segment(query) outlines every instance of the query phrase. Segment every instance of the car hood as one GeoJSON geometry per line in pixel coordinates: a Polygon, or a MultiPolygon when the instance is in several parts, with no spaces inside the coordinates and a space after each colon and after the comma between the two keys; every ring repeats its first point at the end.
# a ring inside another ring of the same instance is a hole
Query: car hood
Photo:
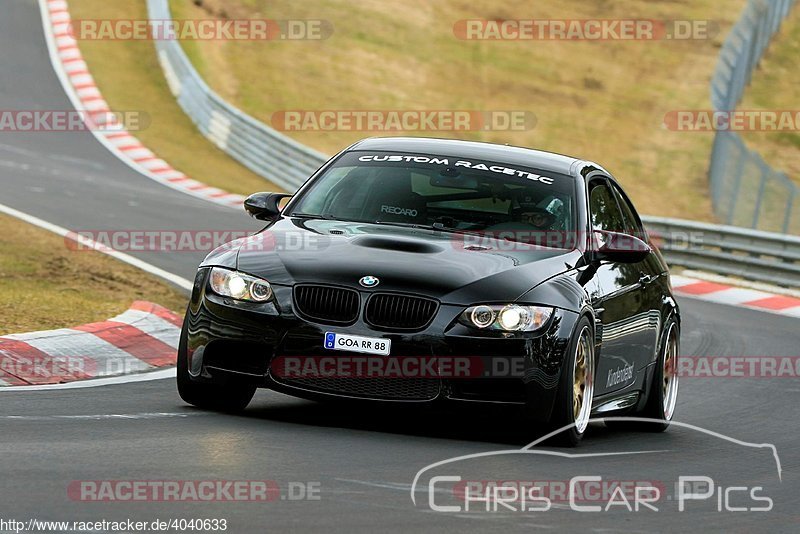
{"type": "MultiPolygon", "coordinates": [[[[512,301],[541,282],[574,266],[580,256],[577,251],[532,246],[484,237],[388,225],[322,220],[281,219],[262,232],[241,241],[238,251],[236,269],[265,279],[275,284],[318,283],[342,285],[361,289],[359,279],[370,274],[380,280],[375,290],[407,292],[434,297],[445,303],[466,304],[482,301],[512,301]]],[[[210,257],[205,264],[214,264],[210,257]]]]}

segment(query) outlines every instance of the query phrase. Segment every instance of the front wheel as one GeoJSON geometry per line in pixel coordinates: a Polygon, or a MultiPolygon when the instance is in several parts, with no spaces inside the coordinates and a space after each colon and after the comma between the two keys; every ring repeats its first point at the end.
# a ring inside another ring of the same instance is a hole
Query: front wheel
{"type": "Polygon", "coordinates": [[[583,316],[577,323],[565,358],[550,424],[551,430],[564,429],[552,438],[553,442],[566,446],[575,446],[581,441],[589,423],[593,399],[595,366],[596,368],[594,338],[590,320],[583,316]]]}
{"type": "Polygon", "coordinates": [[[253,398],[257,386],[236,382],[232,382],[224,384],[211,384],[192,381],[188,371],[187,331],[185,321],[181,334],[177,357],[177,387],[180,397],[187,403],[203,409],[232,413],[244,410],[253,398]]]}

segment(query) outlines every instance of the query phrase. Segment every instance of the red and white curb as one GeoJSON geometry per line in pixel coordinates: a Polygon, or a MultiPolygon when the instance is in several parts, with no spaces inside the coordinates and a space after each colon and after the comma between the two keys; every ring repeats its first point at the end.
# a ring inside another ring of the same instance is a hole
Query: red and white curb
{"type": "Polygon", "coordinates": [[[174,168],[147,148],[120,124],[100,92],[81,54],[77,41],[71,33],[71,19],[66,0],[40,0],[43,20],[52,64],[76,110],[87,112],[96,123],[108,125],[101,130],[95,128],[91,131],[99,141],[126,164],[144,175],[169,187],[212,202],[230,207],[240,208],[245,197],[200,183],[174,168]]]}
{"type": "Polygon", "coordinates": [[[677,275],[671,275],[671,282],[675,293],[680,296],[686,296],[721,304],[725,304],[788,316],[800,317],[800,298],[790,296],[771,293],[764,291],[733,286],[725,284],[677,275]]]}
{"type": "Polygon", "coordinates": [[[135,301],[129,310],[106,321],[61,329],[0,336],[0,386],[17,386],[57,384],[93,378],[134,374],[174,365],[182,321],[181,317],[158,305],[142,301],[135,301]]]}

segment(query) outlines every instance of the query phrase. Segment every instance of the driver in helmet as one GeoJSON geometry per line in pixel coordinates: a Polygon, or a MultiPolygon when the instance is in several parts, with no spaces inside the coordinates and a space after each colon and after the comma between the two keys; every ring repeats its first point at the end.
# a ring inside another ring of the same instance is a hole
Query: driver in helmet
{"type": "Polygon", "coordinates": [[[516,219],[520,222],[531,226],[537,230],[549,230],[555,221],[555,217],[552,213],[545,209],[532,204],[521,204],[516,219]]]}

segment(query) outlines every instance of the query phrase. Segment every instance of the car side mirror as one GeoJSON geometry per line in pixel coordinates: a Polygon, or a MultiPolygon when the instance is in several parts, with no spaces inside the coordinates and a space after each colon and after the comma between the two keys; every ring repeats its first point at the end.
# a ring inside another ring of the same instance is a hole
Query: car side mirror
{"type": "Polygon", "coordinates": [[[244,202],[244,207],[248,214],[259,220],[272,221],[276,220],[280,215],[281,210],[279,206],[280,201],[293,195],[282,193],[258,192],[251,195],[246,198],[244,202]]]}
{"type": "Polygon", "coordinates": [[[607,261],[619,263],[637,263],[645,260],[652,250],[650,246],[642,240],[632,235],[617,232],[603,231],[594,231],[595,240],[599,243],[593,256],[595,261],[607,261]]]}

